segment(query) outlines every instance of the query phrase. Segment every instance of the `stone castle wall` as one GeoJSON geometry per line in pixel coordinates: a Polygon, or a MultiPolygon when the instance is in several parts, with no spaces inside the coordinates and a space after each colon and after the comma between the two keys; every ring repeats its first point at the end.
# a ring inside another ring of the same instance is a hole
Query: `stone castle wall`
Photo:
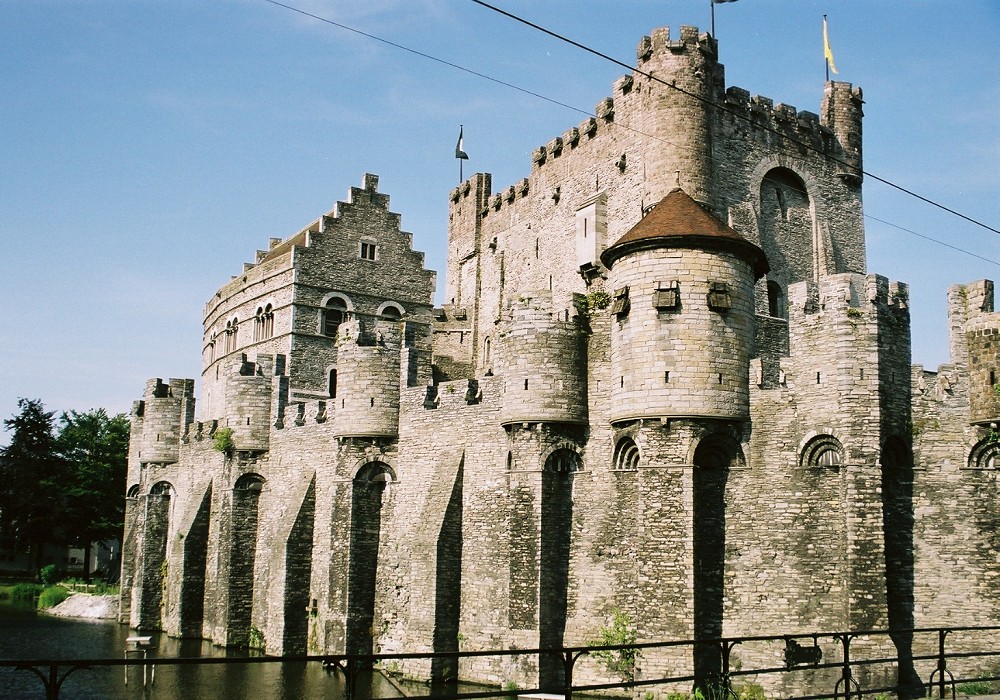
{"type": "MultiPolygon", "coordinates": [[[[205,310],[205,363],[196,417],[193,380],[151,380],[133,409],[122,577],[122,620],[134,626],[279,654],[390,651],[451,651],[586,644],[623,613],[641,641],[987,622],[999,619],[997,548],[997,328],[989,281],[949,290],[953,362],[934,372],[911,366],[907,286],[865,272],[861,200],[861,92],[847,83],[828,83],[818,117],[726,85],[713,38],[683,27],[678,38],[661,29],[639,43],[639,68],[682,86],[684,95],[638,72],[619,80],[593,116],[534,152],[529,176],[495,194],[488,174],[475,174],[452,192],[445,305],[432,309],[433,279],[371,175],[332,211],[284,241],[276,239],[212,298],[205,310]],[[771,270],[765,276],[725,246],[656,244],[625,252],[606,270],[599,257],[678,184],[716,218],[765,252],[771,270]],[[268,339],[252,317],[269,302],[274,315],[268,339]],[[340,326],[327,323],[331,299],[344,304],[340,326]],[[728,306],[709,301],[716,282],[725,282],[728,306]],[[239,331],[220,354],[226,323],[236,317],[239,331]],[[709,110],[691,94],[724,103],[726,111],[709,110]]],[[[418,677],[557,688],[561,671],[542,657],[508,661],[477,657],[460,661],[406,661],[403,671],[418,677]]],[[[713,659],[680,651],[645,654],[636,677],[713,672],[713,659]]],[[[612,681],[600,661],[582,657],[574,670],[577,683],[612,681]]],[[[745,663],[773,663],[773,650],[747,644],[737,652],[745,663]]],[[[803,690],[778,684],[776,695],[803,690]]]]}

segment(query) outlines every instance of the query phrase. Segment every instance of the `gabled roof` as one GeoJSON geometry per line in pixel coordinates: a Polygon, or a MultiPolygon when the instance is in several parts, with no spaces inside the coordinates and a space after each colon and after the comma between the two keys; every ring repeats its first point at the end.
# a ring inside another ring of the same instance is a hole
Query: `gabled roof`
{"type": "Polygon", "coordinates": [[[719,220],[682,190],[677,187],[667,195],[635,225],[601,255],[602,263],[610,269],[616,260],[631,252],[656,248],[696,248],[725,250],[738,254],[752,265],[756,280],[762,277],[770,270],[765,255],[761,248],[745,239],[733,229],[719,220]]]}

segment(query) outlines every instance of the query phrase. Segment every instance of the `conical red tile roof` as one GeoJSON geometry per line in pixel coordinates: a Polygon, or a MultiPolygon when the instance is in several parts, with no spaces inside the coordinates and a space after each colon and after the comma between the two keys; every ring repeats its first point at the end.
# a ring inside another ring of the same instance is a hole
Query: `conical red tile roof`
{"type": "Polygon", "coordinates": [[[752,265],[756,279],[763,277],[769,270],[765,254],[758,246],[748,241],[733,229],[719,220],[682,190],[678,188],[668,194],[634,226],[600,256],[605,267],[611,268],[616,260],[633,251],[655,248],[698,248],[727,250],[740,255],[752,265]]]}

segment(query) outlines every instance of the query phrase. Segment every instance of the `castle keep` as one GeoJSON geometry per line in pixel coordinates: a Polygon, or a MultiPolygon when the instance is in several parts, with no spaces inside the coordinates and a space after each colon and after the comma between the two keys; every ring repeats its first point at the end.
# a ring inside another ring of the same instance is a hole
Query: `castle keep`
{"type": "MultiPolygon", "coordinates": [[[[935,372],[911,365],[907,286],[866,271],[861,194],[862,91],[845,82],[826,82],[818,115],[726,86],[714,38],[684,27],[657,30],[638,44],[638,73],[620,78],[590,117],[535,150],[527,177],[495,192],[489,174],[476,174],[451,191],[444,305],[434,307],[435,280],[371,174],[330,211],[291,237],[274,239],[204,307],[203,368],[197,410],[193,379],[151,380],[133,407],[120,618],[132,626],[279,653],[442,651],[587,644],[615,611],[628,617],[640,641],[849,629],[1000,623],[997,480],[1000,328],[991,281],[949,289],[951,362],[935,372]]],[[[528,686],[556,682],[561,671],[540,659],[514,667],[485,656],[461,662],[463,678],[528,686]]],[[[709,672],[713,659],[649,654],[638,674],[709,672]]],[[[607,678],[598,661],[582,659],[577,679],[607,678]]],[[[413,675],[453,676],[455,667],[413,665],[413,675]]]]}

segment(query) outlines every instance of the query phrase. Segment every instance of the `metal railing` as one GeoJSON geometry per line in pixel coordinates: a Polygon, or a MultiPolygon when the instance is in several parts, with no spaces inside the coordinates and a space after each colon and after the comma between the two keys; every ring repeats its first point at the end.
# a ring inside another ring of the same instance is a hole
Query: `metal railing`
{"type": "Polygon", "coordinates": [[[634,695],[633,689],[664,687],[708,700],[739,699],[749,683],[768,696],[809,700],[849,698],[893,694],[901,698],[931,697],[956,699],[961,684],[1000,682],[1000,625],[892,630],[873,630],[756,636],[577,647],[413,653],[339,654],[243,657],[175,657],[0,660],[0,667],[28,671],[38,676],[49,700],[57,700],[64,681],[77,670],[120,667],[140,666],[151,671],[150,679],[156,678],[152,667],[231,664],[319,663],[331,673],[343,673],[345,700],[354,700],[368,674],[407,662],[437,663],[451,669],[452,677],[435,682],[418,684],[401,691],[408,696],[456,700],[510,696],[545,692],[571,699],[574,693],[634,695]],[[550,658],[562,672],[557,684],[528,688],[494,687],[468,692],[458,692],[456,673],[462,662],[484,657],[527,657],[550,658]],[[609,682],[575,683],[578,661],[596,652],[627,653],[621,658],[634,660],[631,677],[609,682]],[[645,670],[646,662],[655,668],[657,662],[682,669],[677,673],[657,674],[645,670]],[[695,674],[691,660],[697,655],[711,662],[695,674]],[[739,657],[736,650],[752,652],[739,657]],[[782,690],[798,688],[803,692],[782,690]]]}

